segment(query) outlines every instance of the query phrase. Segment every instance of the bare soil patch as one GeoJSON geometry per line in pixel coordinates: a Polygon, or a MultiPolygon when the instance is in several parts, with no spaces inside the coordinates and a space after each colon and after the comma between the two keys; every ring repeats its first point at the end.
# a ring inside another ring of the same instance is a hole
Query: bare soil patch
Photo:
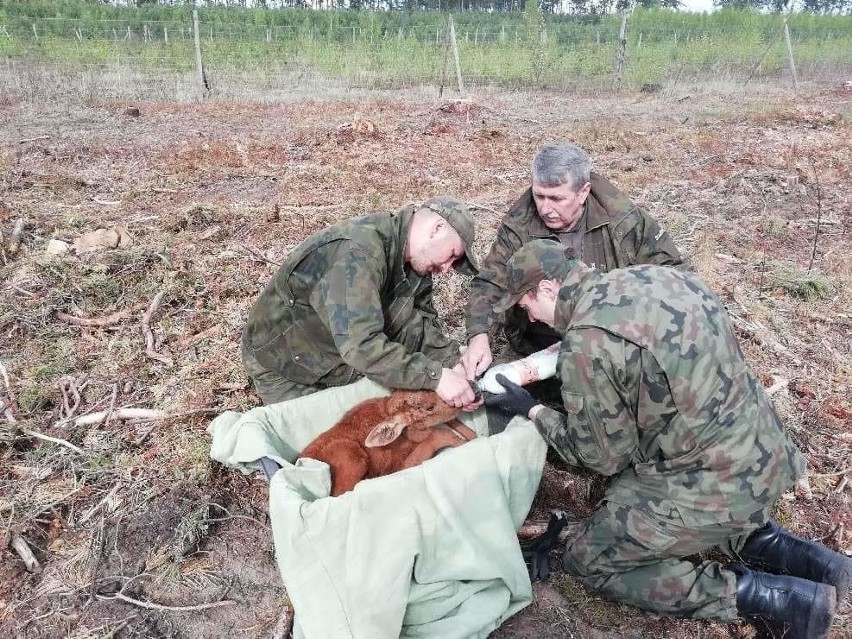
{"type": "MultiPolygon", "coordinates": [[[[729,91],[712,93],[591,95],[481,92],[469,104],[398,97],[290,103],[138,104],[140,117],[124,116],[125,103],[61,104],[0,103],[0,275],[0,359],[7,374],[0,384],[0,533],[0,625],[19,637],[273,636],[286,595],[278,577],[267,527],[266,484],[211,464],[206,426],[212,413],[258,405],[239,360],[239,335],[253,300],[289,251],[309,234],[336,221],[448,192],[475,204],[483,255],[505,210],[527,185],[529,160],[540,143],[564,138],[587,148],[599,169],[666,225],[693,266],[726,303],[747,354],[809,461],[810,486],[782,498],[775,514],[788,528],[848,554],[852,546],[849,471],[852,454],[852,347],[850,343],[852,128],[848,95],[829,87],[804,93],[729,91]],[[125,226],[133,243],[80,255],[46,253],[51,239],[71,244],[85,232],[125,226]],[[131,599],[175,607],[234,601],[235,605],[196,611],[148,610],[114,597],[120,588],[131,599]],[[7,543],[14,534],[27,540],[42,568],[30,574],[7,543]],[[170,419],[119,421],[113,411],[126,407],[165,410],[170,419]],[[163,300],[150,319],[151,349],[166,359],[148,356],[142,315],[159,292],[163,300]],[[19,251],[9,252],[6,243],[19,217],[26,220],[19,251]],[[108,414],[97,424],[74,421],[98,410],[108,414]],[[78,318],[111,320],[95,326],[60,318],[78,318]]],[[[560,637],[752,637],[750,625],[671,620],[602,600],[556,570],[548,583],[535,585],[536,602],[494,633],[503,638],[560,637]]],[[[532,516],[543,519],[552,506],[587,514],[603,488],[598,480],[550,465],[532,516]]],[[[452,275],[438,281],[440,310],[449,331],[463,339],[466,280],[452,275]]],[[[840,608],[832,638],[852,635],[849,602],[840,608]]]]}

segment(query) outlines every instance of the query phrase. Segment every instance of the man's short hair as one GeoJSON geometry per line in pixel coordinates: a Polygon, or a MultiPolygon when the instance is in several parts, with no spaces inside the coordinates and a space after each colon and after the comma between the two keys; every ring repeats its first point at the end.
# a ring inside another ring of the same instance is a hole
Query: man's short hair
{"type": "Polygon", "coordinates": [[[475,221],[469,209],[463,201],[451,196],[437,196],[429,199],[419,205],[418,209],[427,209],[432,211],[445,219],[452,228],[457,232],[461,239],[465,250],[465,256],[454,265],[455,270],[466,275],[477,276],[479,268],[474,254],[475,230],[475,221]]]}
{"type": "Polygon", "coordinates": [[[566,183],[570,183],[574,190],[578,190],[590,180],[591,164],[590,159],[586,152],[576,146],[566,143],[554,143],[540,148],[534,157],[532,164],[532,179],[534,183],[550,187],[559,186],[566,183]]]}
{"type": "Polygon", "coordinates": [[[532,240],[524,245],[512,256],[507,265],[506,290],[508,296],[497,305],[496,311],[501,312],[507,310],[516,304],[527,293],[536,289],[542,280],[556,280],[561,281],[578,262],[573,259],[566,258],[566,247],[557,241],[546,239],[532,240]]]}

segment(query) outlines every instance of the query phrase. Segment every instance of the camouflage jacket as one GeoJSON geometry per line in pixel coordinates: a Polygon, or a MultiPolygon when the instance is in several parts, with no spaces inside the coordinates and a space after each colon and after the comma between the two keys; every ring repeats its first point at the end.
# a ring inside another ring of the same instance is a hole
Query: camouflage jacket
{"type": "Polygon", "coordinates": [[[340,223],[313,235],[292,252],[261,294],[251,311],[243,338],[243,347],[250,350],[260,365],[300,384],[325,387],[343,385],[363,375],[388,388],[433,389],[437,387],[442,367],[452,367],[459,359],[459,345],[440,331],[432,299],[433,285],[431,276],[420,276],[405,266],[404,252],[414,208],[410,206],[391,213],[376,214],[340,223]]]}
{"type": "MultiPolygon", "coordinates": [[[[607,179],[593,172],[591,176],[591,191],[586,201],[581,219],[577,222],[578,232],[583,233],[580,255],[568,255],[596,268],[606,271],[635,264],[655,264],[671,266],[682,266],[682,258],[670,237],[652,217],[637,207],[607,179]]],[[[478,276],[472,281],[466,321],[468,338],[489,331],[498,319],[493,310],[495,303],[502,299],[505,287],[506,265],[514,253],[527,242],[537,239],[553,239],[560,242],[560,234],[548,229],[539,216],[532,195],[532,189],[528,189],[512,207],[503,219],[489,254],[482,264],[478,276]]],[[[507,329],[523,332],[526,327],[525,315],[510,312],[507,329]]]]}
{"type": "Polygon", "coordinates": [[[544,407],[535,421],[543,436],[569,464],[584,466],[605,475],[618,475],[606,497],[613,502],[650,509],[665,517],[680,517],[687,523],[719,523],[743,519],[767,507],[803,473],[804,464],[765,391],[745,361],[722,304],[695,275],[657,266],[637,266],[606,273],[579,265],[563,281],[556,307],[555,328],[564,334],[558,364],[565,414],[544,407]]]}

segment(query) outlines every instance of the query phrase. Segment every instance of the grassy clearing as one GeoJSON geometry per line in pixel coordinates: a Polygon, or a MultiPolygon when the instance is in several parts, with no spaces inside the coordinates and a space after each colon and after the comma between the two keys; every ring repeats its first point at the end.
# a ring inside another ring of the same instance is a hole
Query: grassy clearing
{"type": "MultiPolygon", "coordinates": [[[[680,100],[670,94],[482,91],[476,102],[438,105],[430,95],[378,93],[369,98],[267,104],[240,99],[194,104],[142,100],[140,117],[124,116],[125,100],[54,101],[17,99],[4,101],[0,140],[0,228],[5,234],[19,216],[28,218],[21,251],[0,266],[0,329],[5,345],[0,354],[10,382],[0,381],[0,400],[12,406],[18,425],[1,419],[0,518],[31,543],[44,570],[30,575],[5,543],[0,548],[0,623],[16,636],[79,636],[108,634],[124,623],[127,635],[258,636],[272,631],[283,597],[265,519],[269,501],[265,483],[209,462],[208,414],[188,411],[247,409],[258,404],[239,359],[239,336],[252,303],[285,255],[308,234],[339,220],[447,192],[479,204],[477,253],[485,254],[502,213],[527,185],[528,162],[537,146],[553,139],[571,139],[589,150],[598,168],[665,225],[699,274],[726,303],[747,358],[767,387],[785,379],[772,399],[808,458],[813,496],[787,494],[775,514],[794,531],[840,549],[850,549],[849,490],[841,474],[851,455],[852,348],[848,338],[852,267],[848,261],[849,121],[837,115],[847,96],[829,90],[792,96],[786,87],[735,92],[728,86],[680,100]],[[92,582],[106,594],[147,568],[153,573],[135,580],[131,594],[148,601],[182,606],[232,596],[241,605],[194,616],[128,608],[116,601],[88,601],[92,582]],[[106,421],[80,426],[65,422],[60,384],[71,377],[82,388],[75,416],[116,407],[158,408],[180,415],[160,422],[106,421]],[[72,241],[83,233],[118,224],[127,226],[132,245],[85,255],[46,256],[49,239],[72,241]],[[172,367],[146,356],[140,309],[109,327],[84,327],[58,319],[57,312],[95,319],[147,304],[161,290],[166,294],[151,323],[157,351],[173,359],[172,367]],[[809,262],[816,212],[811,162],[818,166],[823,226],[811,278],[824,276],[832,293],[805,297],[794,292],[821,288],[796,282],[809,262]],[[340,129],[357,113],[378,127],[373,137],[340,129]],[[18,426],[67,441],[84,452],[26,435],[18,426]]],[[[746,626],[671,620],[606,602],[557,573],[549,584],[561,596],[548,608],[540,601],[508,622],[504,638],[636,636],[682,639],[752,636],[746,626]],[[537,630],[517,630],[537,620],[537,630]]],[[[467,279],[450,274],[436,282],[437,306],[448,332],[463,340],[467,279]]],[[[571,512],[588,513],[595,505],[589,480],[564,472],[555,483],[571,512]]],[[[840,612],[832,639],[850,636],[848,603],[840,612]]]]}

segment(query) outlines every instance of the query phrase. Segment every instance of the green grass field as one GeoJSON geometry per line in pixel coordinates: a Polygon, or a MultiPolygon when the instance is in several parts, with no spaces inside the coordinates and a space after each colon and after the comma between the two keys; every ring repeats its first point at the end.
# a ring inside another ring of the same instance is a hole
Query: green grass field
{"type": "MultiPolygon", "coordinates": [[[[397,87],[445,79],[451,82],[453,74],[446,15],[437,12],[405,13],[289,10],[231,10],[208,8],[199,12],[204,63],[211,74],[273,74],[282,70],[307,70],[355,88],[397,87]]],[[[195,65],[190,15],[183,7],[109,7],[76,1],[51,3],[0,3],[0,59],[94,67],[129,66],[140,72],[191,72],[195,65]]],[[[522,13],[506,14],[463,13],[455,16],[463,76],[475,83],[507,87],[596,85],[612,82],[618,45],[618,16],[606,16],[593,20],[551,16],[544,18],[544,31],[529,29],[522,13]]],[[[627,87],[684,79],[741,78],[778,75],[788,66],[779,16],[729,10],[709,15],[686,14],[662,10],[635,11],[630,18],[627,36],[627,60],[624,82],[627,87]]],[[[796,63],[805,79],[843,78],[852,66],[852,16],[794,15],[790,23],[796,63]]]]}

